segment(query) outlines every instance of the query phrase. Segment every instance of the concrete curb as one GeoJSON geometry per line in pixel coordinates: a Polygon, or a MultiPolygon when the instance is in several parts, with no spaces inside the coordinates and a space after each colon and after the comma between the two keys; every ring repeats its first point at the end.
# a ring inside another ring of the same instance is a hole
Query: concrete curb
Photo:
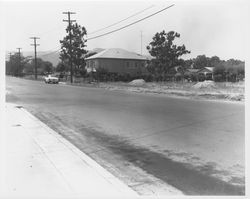
{"type": "MultiPolygon", "coordinates": [[[[121,195],[130,196],[138,196],[138,194],[133,190],[113,175],[106,170],[91,158],[81,151],[67,140],[38,119],[22,107],[15,104],[7,104],[7,106],[11,106],[13,108],[17,108],[21,111],[24,116],[24,118],[27,117],[35,123],[39,128],[39,132],[40,136],[44,131],[44,134],[48,133],[49,134],[58,140],[59,145],[62,145],[67,148],[69,152],[68,154],[72,154],[73,153],[84,162],[85,166],[87,163],[88,167],[86,168],[90,168],[96,172],[93,173],[97,173],[97,175],[101,176],[102,179],[107,182],[108,186],[113,187],[115,191],[116,189],[121,195]]],[[[44,148],[43,152],[49,156],[50,155],[46,148],[42,145],[44,148]]],[[[31,134],[39,134],[34,131],[34,127],[30,127],[33,128],[32,133],[28,133],[31,134]]],[[[39,137],[37,143],[39,144],[39,137]]],[[[52,163],[56,165],[56,162],[52,163]]],[[[95,193],[92,194],[95,196],[95,193]]],[[[53,162],[53,158],[51,161],[53,162]]],[[[28,126],[27,129],[29,128],[28,126]]],[[[111,195],[112,197],[112,192],[111,195]]]]}

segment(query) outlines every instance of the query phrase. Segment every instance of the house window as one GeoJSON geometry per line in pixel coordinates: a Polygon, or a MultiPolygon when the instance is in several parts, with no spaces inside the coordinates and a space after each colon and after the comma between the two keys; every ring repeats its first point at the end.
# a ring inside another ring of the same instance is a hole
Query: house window
{"type": "Polygon", "coordinates": [[[126,66],[129,67],[129,62],[126,62],[126,66]]]}
{"type": "Polygon", "coordinates": [[[90,67],[93,67],[94,62],[91,60],[90,63],[90,67]]]}
{"type": "Polygon", "coordinates": [[[136,61],[135,63],[135,67],[137,68],[138,67],[138,63],[136,61]]]}

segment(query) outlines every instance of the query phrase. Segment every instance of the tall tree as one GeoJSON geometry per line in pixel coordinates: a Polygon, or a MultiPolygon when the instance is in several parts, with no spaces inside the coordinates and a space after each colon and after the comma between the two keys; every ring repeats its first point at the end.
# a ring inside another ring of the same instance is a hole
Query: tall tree
{"type": "Polygon", "coordinates": [[[163,75],[170,73],[174,67],[180,64],[180,57],[185,54],[190,53],[190,51],[186,50],[186,49],[185,45],[179,46],[173,43],[175,39],[180,37],[180,34],[176,32],[172,31],[171,31],[167,33],[163,30],[162,32],[158,33],[157,32],[153,38],[153,41],[147,46],[148,52],[149,50],[150,55],[154,57],[151,64],[151,69],[149,69],[155,73],[157,73],[163,75]]]}
{"type": "Polygon", "coordinates": [[[67,34],[63,39],[64,40],[60,40],[61,46],[60,58],[63,63],[67,65],[69,65],[70,55],[70,48],[72,53],[72,58],[71,60],[76,74],[78,74],[83,73],[81,72],[85,70],[85,56],[87,52],[84,48],[86,47],[86,41],[85,37],[87,33],[85,27],[82,27],[76,23],[75,23],[71,25],[71,38],[72,44],[70,47],[70,30],[69,25],[66,30],[67,34]]]}
{"type": "Polygon", "coordinates": [[[15,54],[11,56],[9,61],[7,62],[6,63],[6,74],[16,76],[23,75],[23,73],[24,69],[29,61],[29,57],[25,57],[22,55],[21,55],[19,60],[19,55],[20,54],[16,53],[15,54]]]}

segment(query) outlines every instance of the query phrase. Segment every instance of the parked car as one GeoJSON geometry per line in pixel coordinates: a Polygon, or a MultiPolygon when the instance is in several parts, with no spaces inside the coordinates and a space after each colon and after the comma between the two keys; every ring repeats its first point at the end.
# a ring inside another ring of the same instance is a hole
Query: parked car
{"type": "Polygon", "coordinates": [[[59,82],[59,78],[51,75],[47,75],[49,76],[45,76],[44,79],[45,83],[51,83],[58,84],[59,82]]]}

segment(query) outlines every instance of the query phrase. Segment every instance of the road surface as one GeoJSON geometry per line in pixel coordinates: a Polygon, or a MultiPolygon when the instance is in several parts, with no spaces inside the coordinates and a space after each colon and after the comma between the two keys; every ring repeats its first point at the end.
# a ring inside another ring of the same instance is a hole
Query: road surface
{"type": "Polygon", "coordinates": [[[164,193],[170,190],[178,191],[190,195],[241,195],[245,193],[244,141],[244,111],[245,107],[243,103],[232,103],[183,99],[164,96],[156,96],[118,91],[113,91],[97,88],[80,87],[60,84],[58,85],[46,84],[42,82],[20,79],[6,76],[7,101],[21,105],[37,117],[66,138],[81,150],[89,155],[111,172],[141,194],[150,194],[158,191],[164,193]]]}

